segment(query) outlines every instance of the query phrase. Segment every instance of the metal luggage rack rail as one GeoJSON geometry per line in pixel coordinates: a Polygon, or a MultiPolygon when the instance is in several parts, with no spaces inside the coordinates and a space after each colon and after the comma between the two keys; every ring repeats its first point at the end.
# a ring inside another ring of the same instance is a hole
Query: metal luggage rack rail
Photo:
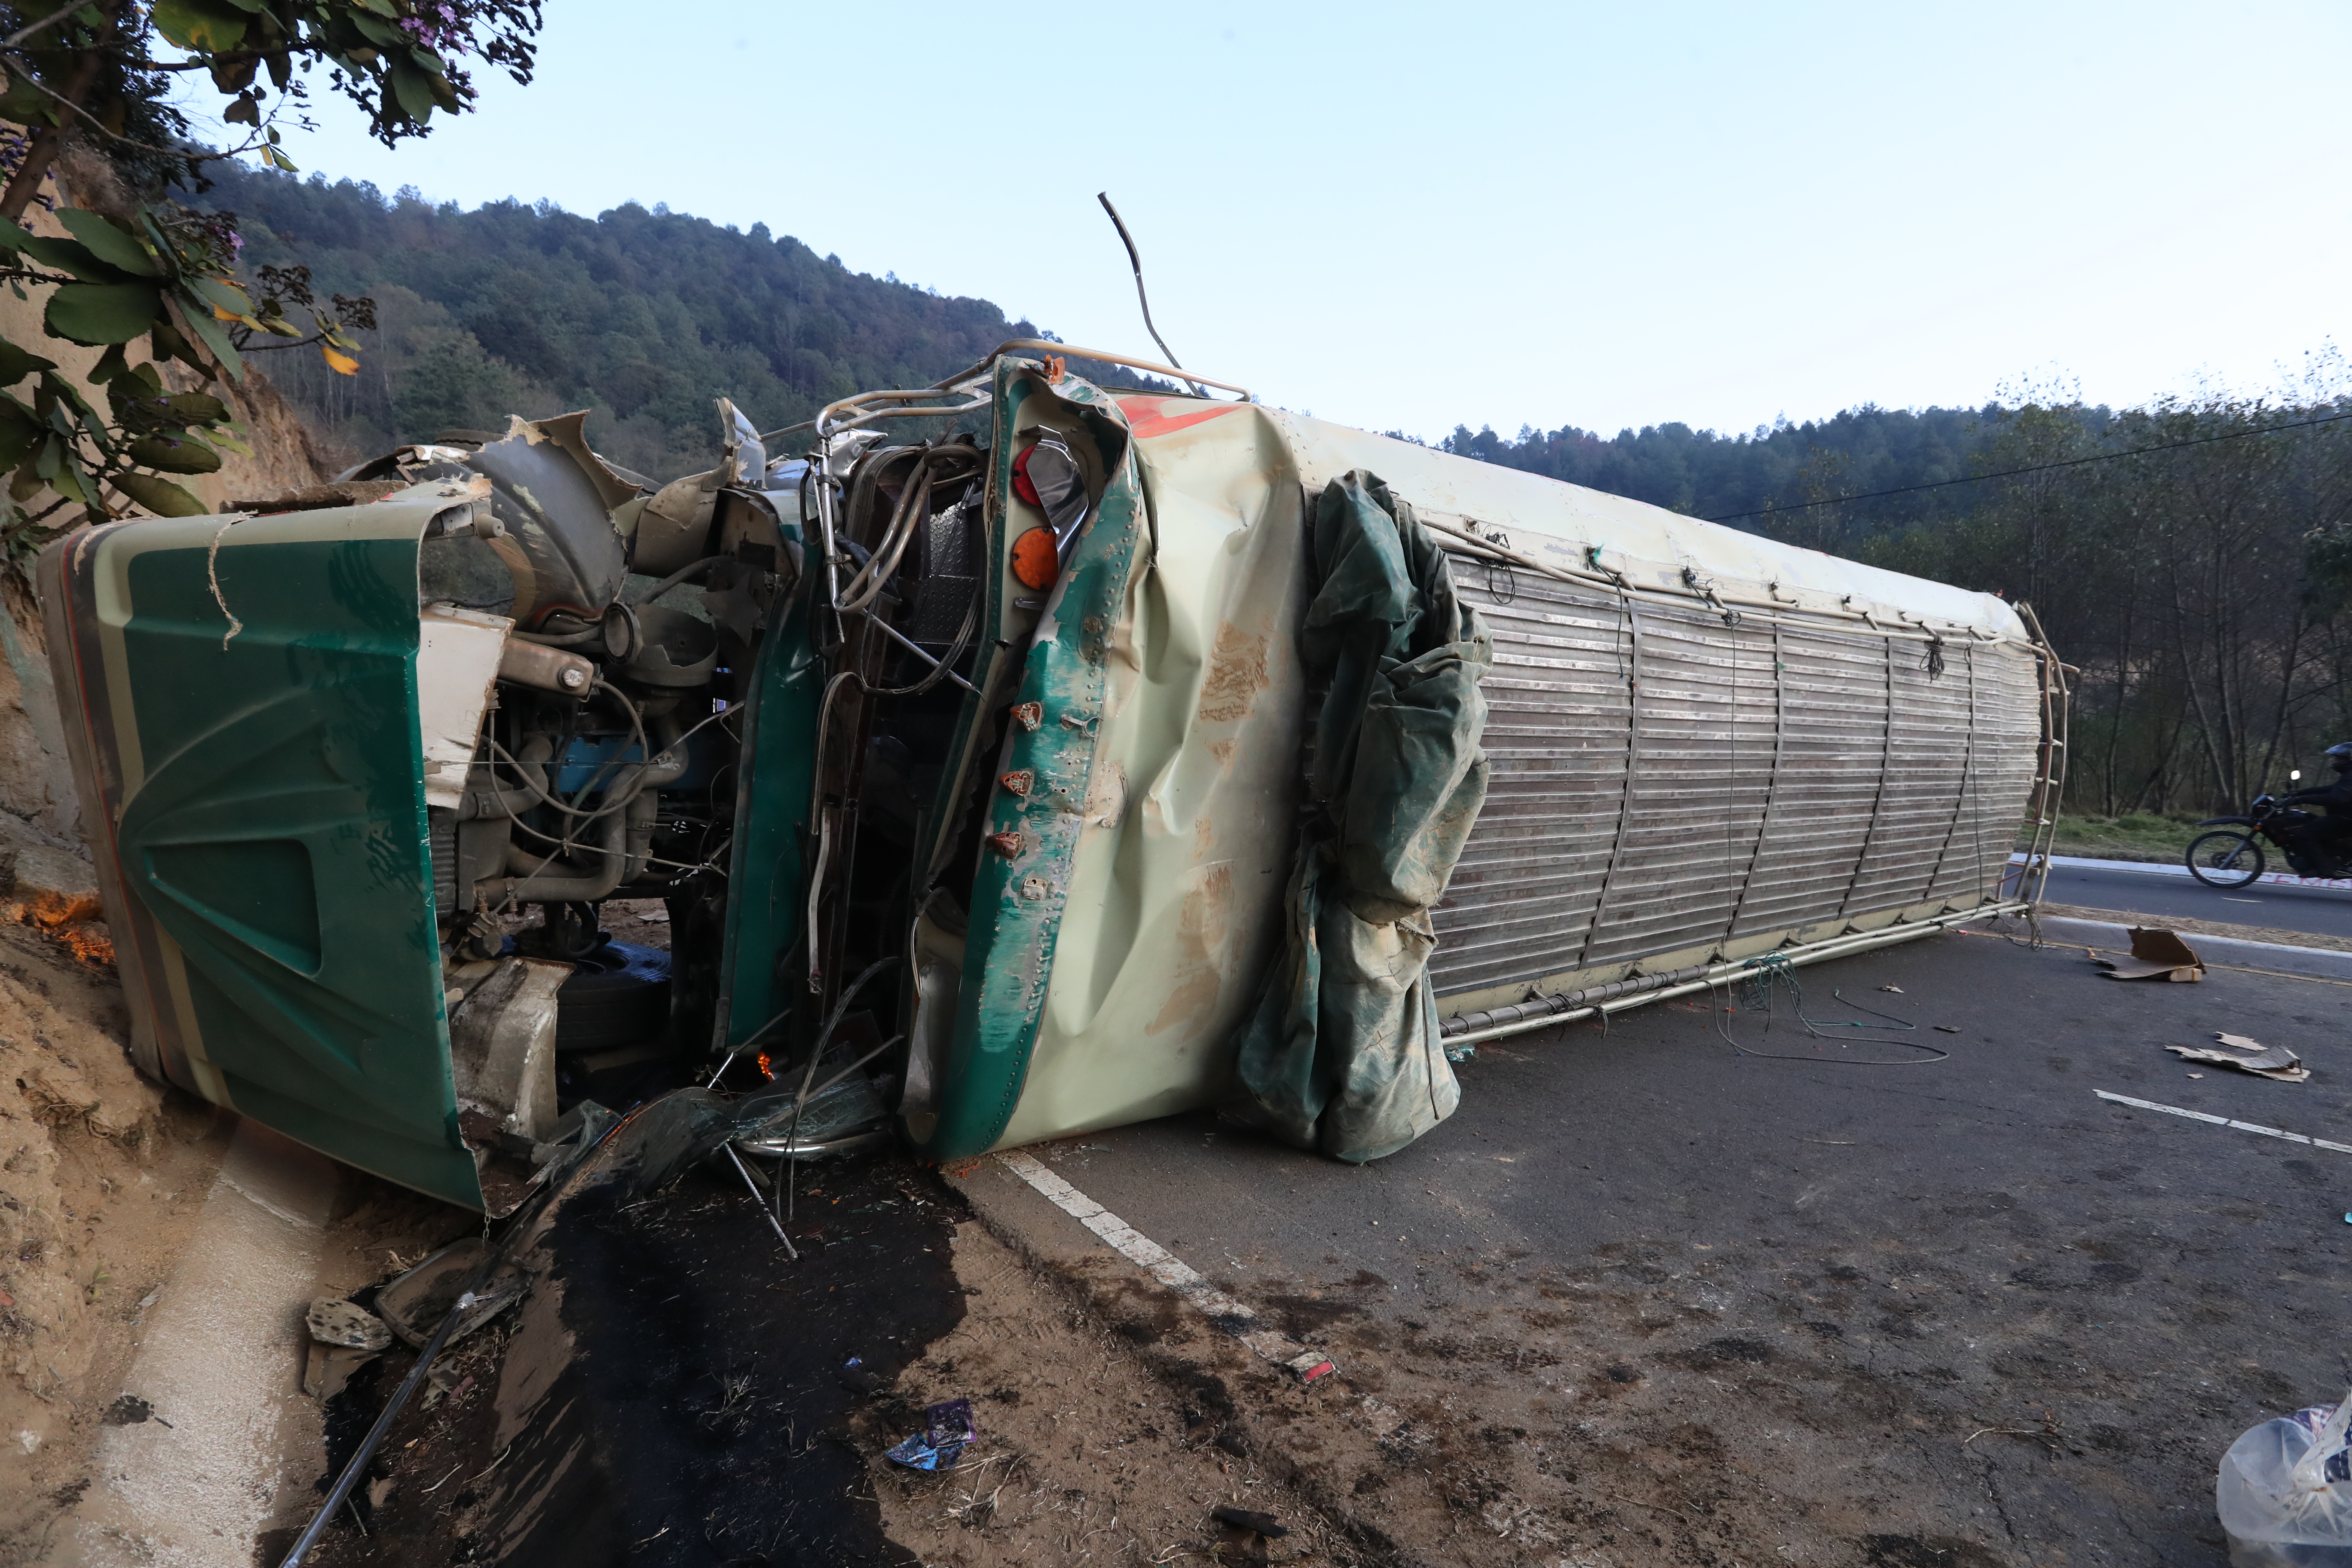
{"type": "Polygon", "coordinates": [[[1779,948],[1738,961],[1690,966],[1651,975],[1633,977],[1443,1020],[1439,1033],[1446,1047],[1465,1046],[1599,1016],[1736,982],[1771,965],[1797,966],[1871,951],[2004,914],[2031,914],[2032,905],[2025,900],[2012,900],[1864,932],[1854,932],[1797,946],[1779,948]]]}
{"type": "Polygon", "coordinates": [[[1938,645],[1959,637],[1984,643],[2018,645],[2014,639],[1956,621],[1937,625],[1897,610],[1891,613],[1855,606],[1850,595],[1836,605],[1810,605],[1775,596],[1782,591],[1778,582],[1766,584],[1766,599],[1721,586],[1691,566],[1683,567],[1681,586],[1640,583],[1605,563],[1606,546],[1586,546],[1584,566],[1570,566],[1540,560],[1467,528],[1438,521],[1426,510],[1415,509],[1422,525],[1445,537],[1451,549],[1572,584],[1601,589],[1624,599],[1706,606],[1733,626],[1753,621],[1768,624],[1812,625],[1824,621],[1851,623],[1884,637],[1938,645]]]}

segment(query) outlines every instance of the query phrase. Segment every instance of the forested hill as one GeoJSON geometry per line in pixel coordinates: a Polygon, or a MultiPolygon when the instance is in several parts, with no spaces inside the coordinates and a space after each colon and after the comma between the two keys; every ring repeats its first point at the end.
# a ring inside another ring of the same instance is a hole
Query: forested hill
{"type": "Polygon", "coordinates": [[[588,219],[543,205],[496,203],[466,212],[361,184],[247,172],[229,164],[198,205],[237,213],[247,268],[295,262],[311,268],[318,294],[373,295],[380,329],[364,334],[360,374],[335,376],[310,349],[266,355],[257,363],[353,456],[453,427],[503,427],[507,414],[593,408],[592,437],[617,462],[664,478],[706,467],[715,456],[713,397],[729,395],[764,429],[810,417],[825,401],[869,387],[924,384],[971,363],[1007,337],[1045,335],[990,304],[857,273],[760,224],[746,232],[631,203],[588,219]]]}
{"type": "MultiPolygon", "coordinates": [[[[1569,427],[1547,433],[1524,427],[1516,438],[1459,426],[1442,444],[1444,449],[1706,518],[1729,518],[1752,530],[1795,504],[1960,479],[1983,471],[1982,455],[2003,415],[1999,407],[1906,411],[1864,405],[1818,421],[1777,423],[1746,434],[1725,435],[1676,423],[1623,430],[1612,437],[1569,427]]],[[[1933,492],[1874,510],[1878,522],[1946,515],[1947,499],[1933,492]]],[[[2105,410],[2084,411],[2094,428],[2105,422],[2105,410]]]]}
{"type": "MultiPolygon", "coordinates": [[[[451,427],[502,427],[506,414],[593,408],[592,436],[614,460],[663,479],[706,466],[714,458],[714,396],[732,395],[764,429],[793,423],[853,390],[927,383],[971,363],[1006,337],[1049,335],[988,303],[854,272],[795,239],[627,204],[591,218],[510,201],[464,211],[365,184],[253,172],[228,164],[201,204],[238,214],[247,268],[297,263],[311,268],[319,294],[373,295],[380,316],[355,377],[335,376],[310,350],[269,354],[258,362],[353,458],[451,427]]],[[[1448,449],[1707,517],[1963,476],[1985,438],[1978,411],[1861,408],[1828,419],[1727,436],[1673,423],[1605,437],[1571,428],[1508,437],[1461,428],[1440,443],[1448,449]]]]}

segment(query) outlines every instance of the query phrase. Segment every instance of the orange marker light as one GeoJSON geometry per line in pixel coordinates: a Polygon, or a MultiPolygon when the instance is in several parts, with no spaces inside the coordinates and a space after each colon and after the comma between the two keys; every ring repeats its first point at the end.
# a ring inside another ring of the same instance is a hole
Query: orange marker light
{"type": "Polygon", "coordinates": [[[1016,580],[1029,588],[1039,590],[1050,588],[1057,579],[1060,567],[1058,549],[1053,532],[1045,527],[1035,527],[1024,532],[1014,541],[1012,550],[1012,568],[1016,580]]]}

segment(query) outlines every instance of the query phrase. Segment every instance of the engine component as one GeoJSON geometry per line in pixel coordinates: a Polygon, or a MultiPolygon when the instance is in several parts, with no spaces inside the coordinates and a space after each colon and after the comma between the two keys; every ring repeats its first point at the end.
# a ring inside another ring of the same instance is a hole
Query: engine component
{"type": "Polygon", "coordinates": [[[499,679],[572,697],[584,697],[595,680],[595,667],[589,659],[579,655],[533,642],[514,639],[508,642],[499,659],[499,679]]]}
{"type": "Polygon", "coordinates": [[[654,948],[609,942],[574,964],[572,973],[556,994],[555,1051],[566,1054],[638,1044],[664,1034],[668,1023],[671,990],[671,954],[654,948]]]}
{"type": "Polygon", "coordinates": [[[719,634],[714,626],[683,611],[650,605],[636,611],[643,643],[623,670],[628,679],[646,686],[667,689],[688,689],[708,684],[716,668],[719,649],[719,634]]]}

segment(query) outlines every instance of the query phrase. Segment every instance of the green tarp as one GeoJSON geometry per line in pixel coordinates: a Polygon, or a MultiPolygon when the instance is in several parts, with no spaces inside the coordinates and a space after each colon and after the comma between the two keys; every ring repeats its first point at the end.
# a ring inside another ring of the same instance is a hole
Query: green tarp
{"type": "Polygon", "coordinates": [[[1480,745],[1487,710],[1478,684],[1492,662],[1491,637],[1474,610],[1455,597],[1444,552],[1377,477],[1360,469],[1328,483],[1317,506],[1312,540],[1317,587],[1298,639],[1307,680],[1328,690],[1315,725],[1307,806],[1286,902],[1286,948],[1239,1041],[1238,1073],[1262,1126],[1297,1145],[1357,1163],[1395,1152],[1452,1114],[1460,1093],[1442,1049],[1436,1009],[1423,970],[1435,942],[1428,912],[1441,896],[1486,797],[1488,767],[1480,745]]]}

